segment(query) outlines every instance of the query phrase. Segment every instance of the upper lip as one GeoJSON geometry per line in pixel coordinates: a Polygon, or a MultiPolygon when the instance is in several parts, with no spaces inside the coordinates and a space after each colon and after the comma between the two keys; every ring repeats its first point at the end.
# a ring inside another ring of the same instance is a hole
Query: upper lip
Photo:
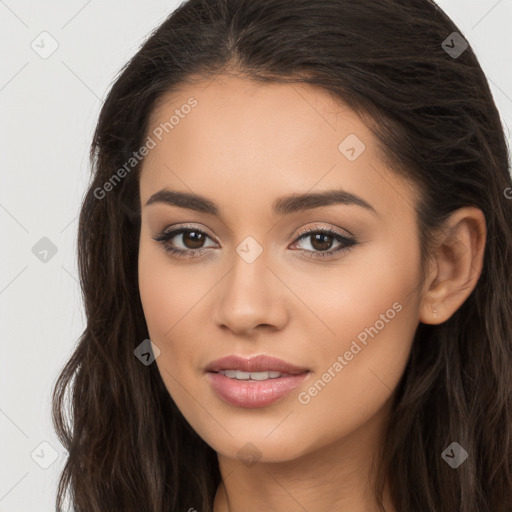
{"type": "Polygon", "coordinates": [[[294,365],[277,358],[266,355],[258,355],[247,358],[235,355],[230,355],[216,360],[208,364],[206,368],[206,372],[217,372],[221,370],[238,370],[248,372],[256,372],[275,371],[288,374],[298,374],[308,372],[308,368],[294,365]]]}

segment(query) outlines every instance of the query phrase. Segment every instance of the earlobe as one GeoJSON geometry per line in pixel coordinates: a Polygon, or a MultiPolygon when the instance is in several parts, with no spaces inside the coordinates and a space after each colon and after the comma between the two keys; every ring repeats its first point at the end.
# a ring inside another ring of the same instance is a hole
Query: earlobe
{"type": "Polygon", "coordinates": [[[452,214],[441,231],[441,236],[436,243],[434,269],[424,287],[420,311],[419,321],[426,324],[439,324],[450,318],[465,301],[475,288],[482,271],[486,237],[486,228],[485,217],[482,211],[475,207],[463,207],[452,214]]]}

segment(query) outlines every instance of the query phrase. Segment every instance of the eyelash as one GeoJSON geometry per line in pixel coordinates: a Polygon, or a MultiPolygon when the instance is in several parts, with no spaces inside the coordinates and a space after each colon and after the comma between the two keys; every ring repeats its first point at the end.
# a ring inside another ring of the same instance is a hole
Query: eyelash
{"type": "MultiPolygon", "coordinates": [[[[210,248],[203,248],[184,250],[175,248],[169,245],[169,241],[176,236],[184,233],[193,232],[201,234],[211,239],[205,232],[191,227],[181,227],[167,231],[164,231],[152,239],[161,243],[165,251],[173,256],[180,258],[194,258],[199,257],[210,248]]],[[[348,251],[357,244],[356,239],[347,237],[335,231],[323,227],[319,228],[307,228],[301,231],[293,243],[312,235],[319,233],[332,236],[334,240],[345,244],[336,250],[320,251],[300,250],[304,253],[310,253],[315,254],[307,257],[313,258],[323,258],[343,252],[348,251]]]]}

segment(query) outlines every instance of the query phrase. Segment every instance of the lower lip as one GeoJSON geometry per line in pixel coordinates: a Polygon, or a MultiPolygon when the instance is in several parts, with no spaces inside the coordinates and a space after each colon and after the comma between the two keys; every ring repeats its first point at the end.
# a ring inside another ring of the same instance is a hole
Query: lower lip
{"type": "Polygon", "coordinates": [[[212,387],[219,397],[229,404],[240,407],[249,408],[260,408],[275,402],[287,395],[304,382],[310,372],[305,373],[261,381],[246,381],[229,378],[220,373],[208,372],[207,374],[212,387]]]}

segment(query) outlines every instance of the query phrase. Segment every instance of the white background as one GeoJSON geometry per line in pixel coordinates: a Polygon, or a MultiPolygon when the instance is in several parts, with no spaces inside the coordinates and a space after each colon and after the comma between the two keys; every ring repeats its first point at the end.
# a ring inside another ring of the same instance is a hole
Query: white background
{"type": "MultiPolygon", "coordinates": [[[[1,331],[0,384],[0,512],[39,512],[53,510],[57,481],[65,459],[65,451],[56,438],[50,419],[50,394],[61,366],[65,363],[84,327],[84,318],[77,278],[76,255],[77,217],[81,200],[89,179],[88,149],[102,101],[118,70],[132,56],[149,33],[179,4],[175,1],[79,0],[37,2],[24,0],[0,0],[1,63],[0,68],[0,144],[1,154],[0,221],[2,237],[2,264],[0,268],[0,327],[1,331]],[[58,43],[58,49],[47,59],[41,58],[30,46],[46,30],[58,43]],[[43,237],[49,238],[58,250],[45,264],[32,253],[32,247],[43,237]],[[46,470],[41,467],[30,457],[35,448],[40,462],[49,461],[52,449],[47,446],[39,447],[42,442],[50,443],[59,458],[46,470]]],[[[439,0],[439,4],[455,22],[474,49],[487,76],[510,144],[512,121],[512,0],[439,0]]]]}

